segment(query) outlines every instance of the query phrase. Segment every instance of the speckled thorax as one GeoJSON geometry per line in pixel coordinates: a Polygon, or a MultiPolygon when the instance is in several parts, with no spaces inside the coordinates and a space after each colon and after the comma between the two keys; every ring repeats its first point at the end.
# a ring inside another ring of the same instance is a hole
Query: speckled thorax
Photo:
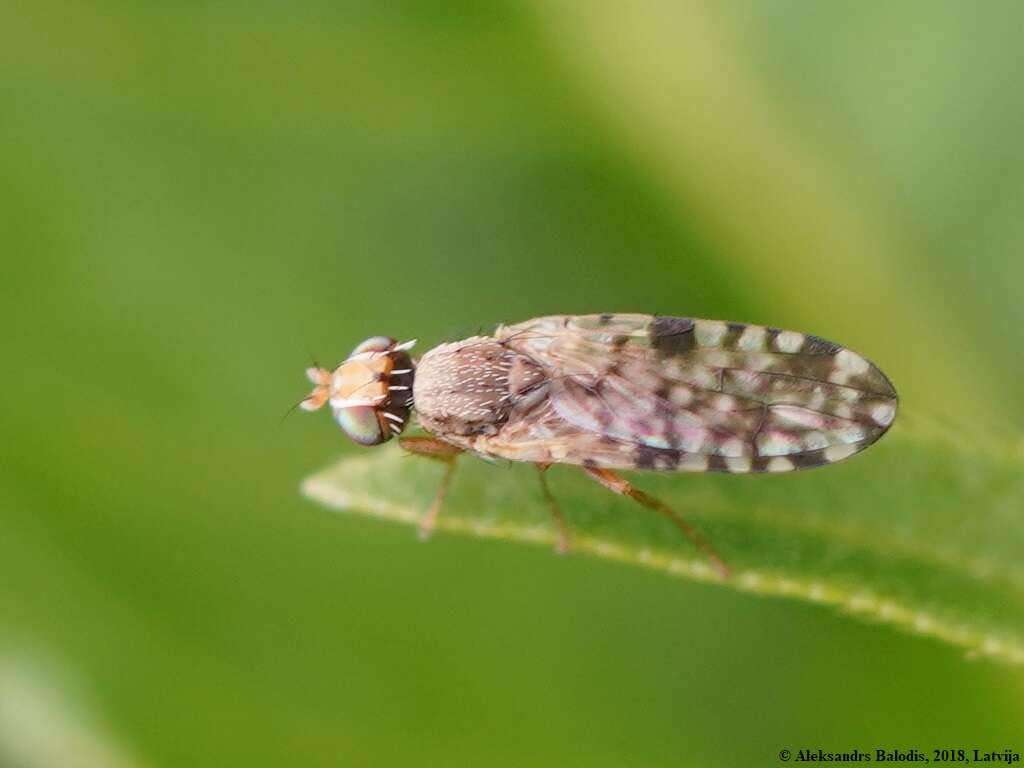
{"type": "Polygon", "coordinates": [[[547,378],[543,368],[528,357],[511,349],[505,344],[491,337],[473,337],[453,343],[440,345],[424,354],[415,368],[414,404],[420,424],[427,430],[444,437],[493,436],[513,416],[530,409],[543,400],[546,394],[547,378]]]}

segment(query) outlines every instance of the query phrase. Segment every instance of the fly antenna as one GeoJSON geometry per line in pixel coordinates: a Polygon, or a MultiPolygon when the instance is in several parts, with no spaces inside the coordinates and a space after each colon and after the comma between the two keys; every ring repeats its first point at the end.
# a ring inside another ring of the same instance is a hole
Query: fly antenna
{"type": "Polygon", "coordinates": [[[302,405],[303,399],[290,406],[282,416],[280,420],[279,425],[283,425],[286,419],[297,409],[302,405]]]}

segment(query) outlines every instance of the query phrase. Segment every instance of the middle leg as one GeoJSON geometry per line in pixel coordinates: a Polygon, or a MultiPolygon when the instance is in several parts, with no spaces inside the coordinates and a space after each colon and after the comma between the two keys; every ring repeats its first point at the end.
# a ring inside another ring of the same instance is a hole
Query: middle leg
{"type": "Polygon", "coordinates": [[[538,463],[534,465],[538,471],[538,476],[542,491],[558,530],[558,537],[555,548],[557,553],[564,554],[568,552],[570,547],[570,536],[569,529],[561,509],[549,488],[546,477],[546,471],[551,464],[538,463]]]}

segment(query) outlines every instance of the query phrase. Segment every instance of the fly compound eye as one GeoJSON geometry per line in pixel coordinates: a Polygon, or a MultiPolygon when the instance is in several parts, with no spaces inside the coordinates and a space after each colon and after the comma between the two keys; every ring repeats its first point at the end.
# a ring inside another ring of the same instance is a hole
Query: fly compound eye
{"type": "Polygon", "coordinates": [[[391,350],[396,343],[396,339],[386,336],[374,336],[362,342],[353,350],[352,355],[353,356],[368,352],[385,352],[391,350]]]}
{"type": "Polygon", "coordinates": [[[376,408],[369,406],[352,406],[338,409],[335,414],[337,422],[348,436],[357,443],[368,446],[377,445],[391,438],[391,432],[382,427],[376,408]]]}

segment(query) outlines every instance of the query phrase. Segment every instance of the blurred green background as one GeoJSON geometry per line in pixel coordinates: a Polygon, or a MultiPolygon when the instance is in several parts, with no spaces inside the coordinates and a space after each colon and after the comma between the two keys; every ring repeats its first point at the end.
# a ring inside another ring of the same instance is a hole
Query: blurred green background
{"type": "Polygon", "coordinates": [[[1020,439],[1024,260],[1024,54],[1020,3],[668,3],[10,2],[0,7],[0,312],[4,369],[0,407],[0,764],[17,766],[656,765],[770,765],[781,748],[1024,748],[1021,669],[965,659],[957,650],[791,601],[762,599],[601,562],[505,544],[438,536],[425,547],[408,528],[331,513],[299,497],[299,480],[353,447],[326,418],[280,417],[308,388],[301,373],[311,354],[331,365],[371,334],[421,339],[419,349],[499,323],[549,313],[631,311],[716,317],[791,327],[842,341],[872,357],[899,385],[904,403],[948,421],[1020,439]]]}

